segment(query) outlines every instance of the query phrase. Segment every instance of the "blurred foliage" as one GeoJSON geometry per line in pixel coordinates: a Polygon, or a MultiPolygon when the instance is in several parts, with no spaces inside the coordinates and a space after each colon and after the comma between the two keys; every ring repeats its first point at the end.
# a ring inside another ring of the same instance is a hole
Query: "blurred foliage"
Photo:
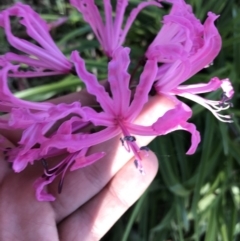
{"type": "MultiPolygon", "coordinates": [[[[188,0],[187,2],[192,5],[196,16],[203,21],[206,17],[208,10],[221,15],[216,23],[223,39],[223,48],[213,65],[193,77],[188,83],[207,82],[211,77],[230,78],[235,88],[235,96],[233,100],[233,107],[230,111],[233,115],[234,123],[229,124],[221,123],[203,107],[185,100],[193,109],[194,114],[190,122],[195,123],[202,136],[202,140],[197,152],[191,156],[186,156],[185,153],[189,145],[189,135],[180,131],[160,137],[151,143],[150,147],[157,154],[159,159],[160,169],[153,183],[140,199],[114,226],[101,241],[219,241],[235,241],[240,240],[240,145],[239,107],[240,69],[240,2],[236,0],[188,0]]],[[[100,47],[93,35],[89,26],[85,24],[80,14],[69,6],[64,0],[27,0],[23,2],[28,3],[48,21],[53,21],[64,15],[70,16],[68,22],[52,31],[52,35],[63,52],[68,56],[76,48],[86,60],[87,67],[102,79],[106,78],[107,64],[107,58],[103,55],[100,47]]],[[[11,80],[9,84],[18,97],[33,100],[44,100],[75,91],[83,86],[76,76],[63,76],[58,78],[30,79],[11,80]]],[[[163,10],[150,7],[144,10],[139,16],[132,27],[125,45],[131,46],[131,55],[132,59],[131,70],[136,65],[135,61],[141,58],[146,48],[160,28],[162,15],[168,13],[169,7],[164,5],[163,10]]],[[[0,53],[8,51],[9,47],[3,34],[0,33],[0,53]]],[[[130,0],[128,11],[137,4],[140,0],[130,0]]],[[[205,95],[209,98],[219,98],[220,92],[205,95]]],[[[2,9],[9,5],[9,0],[4,0],[1,5],[2,9]]]]}

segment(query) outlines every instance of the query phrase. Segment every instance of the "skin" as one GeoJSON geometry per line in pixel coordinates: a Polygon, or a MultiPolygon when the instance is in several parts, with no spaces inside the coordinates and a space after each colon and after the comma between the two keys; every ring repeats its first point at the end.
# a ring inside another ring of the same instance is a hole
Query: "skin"
{"type": "MultiPolygon", "coordinates": [[[[132,153],[128,153],[121,145],[119,140],[120,135],[110,140],[91,148],[90,152],[103,151],[107,152],[106,156],[92,165],[73,172],[69,172],[65,175],[63,190],[61,194],[57,193],[58,180],[55,180],[52,184],[48,186],[48,191],[56,197],[56,201],[52,202],[40,202],[36,200],[33,182],[43,173],[43,168],[41,163],[37,162],[20,173],[14,173],[5,160],[2,151],[0,154],[0,241],[7,241],[14,240],[19,241],[55,241],[59,240],[64,241],[96,241],[100,239],[135,201],[140,197],[150,184],[157,172],[158,166],[158,161],[154,153],[150,151],[147,156],[143,156],[143,164],[146,175],[141,175],[134,165],[134,159],[132,153]]],[[[150,99],[135,123],[146,125],[150,124],[169,109],[173,107],[173,103],[167,98],[158,96],[150,99]]],[[[57,103],[64,102],[69,103],[75,100],[80,100],[84,105],[91,104],[92,100],[88,97],[84,91],[82,94],[74,94],[51,101],[57,103]]],[[[7,138],[0,144],[4,147],[13,147],[17,142],[20,136],[18,132],[12,131],[0,130],[0,133],[7,138]]],[[[136,137],[139,146],[146,146],[154,137],[136,137]]],[[[59,162],[54,159],[49,162],[59,162]]]]}

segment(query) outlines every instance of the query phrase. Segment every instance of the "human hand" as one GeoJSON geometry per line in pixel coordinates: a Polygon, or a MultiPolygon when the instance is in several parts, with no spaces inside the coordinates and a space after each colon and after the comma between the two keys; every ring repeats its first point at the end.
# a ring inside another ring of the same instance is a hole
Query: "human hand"
{"type": "MultiPolygon", "coordinates": [[[[2,151],[0,154],[0,161],[1,165],[0,174],[0,241],[30,241],[34,240],[38,241],[51,241],[60,240],[64,241],[79,240],[84,241],[99,240],[121,216],[141,195],[149,185],[157,172],[158,164],[156,156],[150,151],[148,156],[143,157],[143,164],[146,175],[141,175],[134,167],[132,154],[127,152],[121,145],[119,141],[119,136],[113,139],[92,148],[89,152],[106,151],[106,156],[92,165],[86,167],[69,173],[65,177],[63,192],[60,194],[57,193],[57,180],[48,186],[48,192],[52,194],[56,197],[56,201],[52,202],[41,202],[37,201],[34,193],[33,183],[43,173],[43,168],[40,162],[36,162],[33,166],[28,166],[25,170],[20,173],[13,173],[8,163],[4,160],[4,155],[2,151]]],[[[138,119],[137,122],[147,125],[149,121],[154,121],[154,114],[157,117],[171,107],[172,103],[167,99],[159,96],[148,102],[138,119]]],[[[7,138],[2,144],[3,147],[12,147],[13,145],[8,139],[15,140],[17,139],[17,133],[2,131],[7,138]]],[[[145,145],[151,141],[152,137],[137,137],[137,141],[141,146],[145,145]]],[[[56,101],[71,102],[72,97],[65,97],[56,101]]],[[[49,160],[49,163],[58,161],[56,157],[56,160],[49,160]]]]}

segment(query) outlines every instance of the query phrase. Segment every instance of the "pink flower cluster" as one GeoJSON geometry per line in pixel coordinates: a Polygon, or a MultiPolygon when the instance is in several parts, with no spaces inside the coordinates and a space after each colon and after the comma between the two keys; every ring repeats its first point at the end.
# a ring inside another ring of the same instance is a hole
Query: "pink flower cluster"
{"type": "Polygon", "coordinates": [[[218,16],[210,12],[203,24],[195,17],[190,6],[182,0],[148,1],[142,2],[131,12],[127,20],[124,16],[129,0],[117,0],[116,8],[113,12],[110,0],[103,0],[104,19],[103,20],[94,0],[70,0],[71,4],[82,14],[85,21],[90,25],[104,52],[110,60],[108,66],[107,88],[98,81],[95,75],[87,71],[84,61],[76,50],[72,52],[70,59],[66,58],[54,42],[49,33],[50,27],[42,18],[27,5],[18,3],[0,13],[0,26],[4,29],[8,42],[19,52],[15,53],[10,52],[0,57],[0,111],[9,113],[0,119],[0,128],[22,130],[21,138],[16,148],[6,150],[15,172],[22,172],[30,162],[31,165],[36,161],[41,161],[44,168],[44,174],[35,182],[36,194],[37,199],[41,201],[52,201],[56,198],[43,189],[60,175],[59,192],[61,192],[64,176],[67,170],[72,171],[89,165],[100,159],[106,154],[104,150],[89,155],[89,148],[119,135],[121,136],[119,143],[134,154],[136,167],[142,174],[144,170],[141,159],[149,149],[145,146],[139,147],[136,136],[156,136],[163,135],[176,130],[185,130],[191,133],[191,145],[186,154],[193,154],[200,141],[200,135],[194,124],[187,122],[193,113],[189,107],[175,97],[180,96],[194,101],[207,108],[220,120],[224,122],[231,122],[231,117],[220,113],[231,106],[230,100],[233,95],[233,89],[228,79],[221,80],[214,76],[209,82],[190,85],[182,85],[185,81],[205,67],[210,65],[221,49],[221,38],[214,24],[218,16]],[[19,99],[14,96],[8,88],[8,77],[34,77],[67,74],[75,72],[84,83],[89,94],[95,96],[100,108],[96,109],[82,105],[79,101],[68,104],[63,103],[55,104],[46,102],[36,103],[19,99]],[[161,2],[166,2],[172,5],[170,13],[163,18],[163,25],[153,41],[147,48],[143,69],[135,89],[130,89],[131,76],[128,72],[130,61],[130,47],[123,47],[128,32],[138,13],[144,8],[151,5],[161,9],[161,2]],[[161,116],[150,126],[141,126],[134,123],[136,119],[149,99],[149,93],[153,88],[158,95],[164,95],[174,103],[174,107],[161,116]],[[28,41],[15,36],[11,28],[11,17],[17,18],[33,41],[28,41]],[[222,99],[217,101],[203,98],[198,94],[215,91],[221,87],[223,91],[222,99]],[[48,159],[59,154],[65,154],[63,159],[54,168],[49,168],[47,164],[48,159]],[[20,70],[22,65],[28,66],[27,71],[20,70]],[[89,131],[91,125],[95,127],[95,131],[89,131]]]}

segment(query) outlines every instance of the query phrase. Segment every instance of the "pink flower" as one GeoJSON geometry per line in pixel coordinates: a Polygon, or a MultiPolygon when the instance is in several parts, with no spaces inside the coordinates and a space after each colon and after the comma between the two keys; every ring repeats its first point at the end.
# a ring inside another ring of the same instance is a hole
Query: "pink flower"
{"type": "Polygon", "coordinates": [[[115,49],[116,49],[124,43],[127,34],[136,17],[141,10],[146,7],[152,5],[156,6],[161,7],[161,5],[155,1],[143,2],[139,4],[137,8],[133,9],[129,16],[123,29],[122,28],[123,23],[124,19],[124,15],[126,8],[128,4],[128,0],[118,0],[116,6],[116,11],[113,18],[112,4],[110,0],[103,0],[103,3],[105,18],[104,22],[96,5],[93,0],[70,0],[70,2],[73,6],[77,8],[80,13],[82,13],[84,20],[91,26],[94,33],[101,45],[104,51],[107,56],[111,57],[115,49]]]}
{"type": "Polygon", "coordinates": [[[171,95],[178,95],[192,100],[202,105],[211,111],[219,120],[228,122],[231,121],[231,117],[227,115],[221,115],[219,112],[230,107],[229,101],[233,95],[233,89],[228,79],[221,81],[217,78],[213,78],[208,84],[184,85],[180,85],[202,69],[211,64],[221,49],[221,38],[213,22],[219,17],[212,13],[208,13],[208,17],[203,25],[199,21],[192,12],[191,6],[187,5],[184,0],[167,0],[173,4],[170,14],[164,17],[163,26],[159,33],[149,47],[146,53],[146,57],[149,59],[154,59],[163,64],[158,69],[155,86],[155,88],[159,94],[171,95]],[[219,88],[222,88],[224,92],[223,99],[219,101],[213,101],[205,99],[197,95],[198,94],[214,91],[219,88]]]}
{"type": "Polygon", "coordinates": [[[152,136],[163,135],[175,130],[183,129],[192,133],[192,145],[188,152],[189,155],[194,152],[201,138],[194,125],[186,122],[191,117],[191,111],[186,105],[177,103],[174,109],[167,112],[161,117],[151,126],[141,126],[134,124],[134,120],[138,117],[144,105],[148,100],[148,95],[156,76],[157,70],[157,62],[154,60],[148,60],[145,65],[133,98],[131,95],[131,91],[129,90],[130,76],[127,71],[130,62],[129,57],[129,48],[119,48],[114,52],[111,60],[108,66],[108,80],[110,87],[111,97],[106,91],[98,82],[95,76],[87,71],[83,60],[79,57],[77,51],[73,52],[71,58],[75,65],[76,71],[85,84],[88,92],[95,96],[102,109],[99,113],[89,107],[82,107],[86,117],[85,121],[89,121],[95,125],[105,127],[103,130],[92,134],[56,134],[51,137],[48,142],[43,143],[43,151],[42,155],[49,151],[49,148],[68,148],[68,152],[76,152],[80,145],[82,148],[92,146],[110,139],[122,133],[120,140],[122,144],[127,150],[133,152],[136,159],[135,164],[142,173],[143,169],[141,162],[141,156],[146,154],[147,147],[138,147],[134,135],[152,136]]]}
{"type": "Polygon", "coordinates": [[[155,85],[163,90],[168,89],[171,84],[171,89],[174,83],[175,87],[185,81],[205,67],[212,63],[215,58],[218,54],[221,48],[221,38],[213,22],[219,17],[212,13],[208,13],[208,17],[203,25],[201,23],[194,15],[190,6],[185,3],[184,0],[170,0],[167,2],[172,2],[173,6],[169,15],[165,16],[163,22],[163,26],[154,40],[150,45],[146,53],[146,57],[149,59],[155,59],[164,64],[159,67],[156,79],[160,81],[155,85]]]}
{"type": "Polygon", "coordinates": [[[49,33],[49,27],[45,21],[35,12],[27,5],[20,3],[18,3],[13,6],[5,10],[0,13],[0,26],[4,28],[7,39],[10,44],[16,49],[24,54],[19,54],[10,52],[1,57],[3,59],[12,63],[17,64],[25,64],[31,69],[26,71],[20,71],[18,67],[14,72],[9,74],[10,76],[17,77],[26,77],[45,76],[70,73],[72,65],[68,59],[63,55],[52,39],[49,33]],[[17,17],[19,21],[26,29],[28,36],[37,42],[37,45],[31,42],[20,38],[16,36],[12,33],[11,20],[12,17],[17,17]]]}

